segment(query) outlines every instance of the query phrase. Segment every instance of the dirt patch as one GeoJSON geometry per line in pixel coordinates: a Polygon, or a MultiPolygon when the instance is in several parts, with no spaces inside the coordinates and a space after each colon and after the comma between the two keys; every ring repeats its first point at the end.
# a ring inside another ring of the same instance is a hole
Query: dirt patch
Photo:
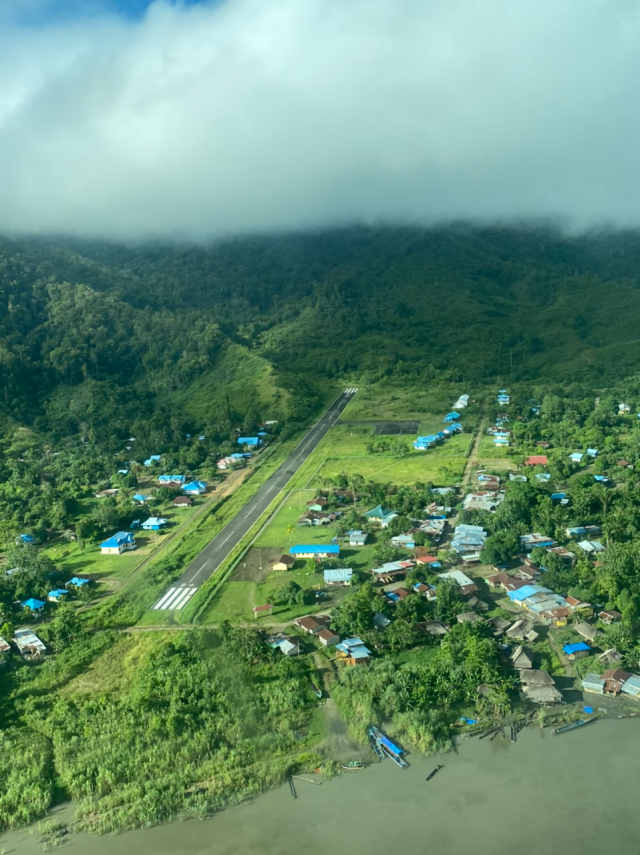
{"type": "Polygon", "coordinates": [[[272,571],[269,561],[279,557],[289,551],[285,548],[280,547],[270,548],[260,547],[262,548],[252,547],[236,567],[231,577],[231,581],[237,582],[241,581],[259,583],[263,583],[272,571]]]}

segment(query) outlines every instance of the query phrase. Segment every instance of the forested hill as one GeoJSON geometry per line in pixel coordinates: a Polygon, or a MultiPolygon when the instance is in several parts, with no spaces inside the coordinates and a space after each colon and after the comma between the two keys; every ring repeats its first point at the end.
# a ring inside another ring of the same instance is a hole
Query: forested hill
{"type": "Polygon", "coordinates": [[[123,246],[66,240],[0,240],[0,407],[18,421],[63,434],[74,433],[87,419],[96,431],[107,422],[126,432],[134,419],[152,414],[175,418],[177,410],[202,423],[223,418],[231,422],[279,412],[302,419],[316,406],[323,380],[369,381],[387,378],[428,381],[436,375],[448,379],[610,379],[637,372],[640,361],[640,234],[622,233],[569,237],[543,229],[457,227],[444,229],[368,228],[232,240],[209,246],[123,246]]]}

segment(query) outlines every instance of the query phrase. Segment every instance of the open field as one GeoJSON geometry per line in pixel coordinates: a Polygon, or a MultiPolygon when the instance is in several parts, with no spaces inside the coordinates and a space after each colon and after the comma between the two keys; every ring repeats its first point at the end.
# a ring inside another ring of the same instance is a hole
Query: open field
{"type": "MultiPolygon", "coordinates": [[[[440,424],[444,415],[451,411],[456,400],[463,394],[471,394],[472,390],[457,384],[443,385],[433,385],[423,391],[407,388],[379,384],[375,386],[359,386],[358,393],[343,414],[343,419],[411,419],[422,420],[428,413],[439,414],[440,424]]],[[[471,404],[464,413],[475,420],[478,410],[478,405],[471,404]]]]}
{"type": "Polygon", "coordinates": [[[429,452],[416,452],[403,459],[397,459],[384,455],[372,455],[365,457],[352,457],[336,459],[326,459],[312,482],[315,486],[319,486],[327,479],[335,479],[343,473],[347,475],[358,474],[369,480],[394,482],[400,485],[411,485],[417,482],[431,481],[440,486],[450,486],[458,483],[462,476],[465,464],[464,456],[438,456],[429,452]]]}

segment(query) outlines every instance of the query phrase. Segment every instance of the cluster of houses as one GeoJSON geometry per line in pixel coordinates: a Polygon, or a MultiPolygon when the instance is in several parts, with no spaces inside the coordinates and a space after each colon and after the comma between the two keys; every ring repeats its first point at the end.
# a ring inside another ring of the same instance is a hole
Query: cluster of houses
{"type": "Polygon", "coordinates": [[[451,544],[451,550],[459,554],[465,562],[475,562],[480,560],[480,553],[488,536],[488,532],[479,526],[460,524],[455,529],[453,538],[451,544]]]}
{"type": "Polygon", "coordinates": [[[463,427],[457,420],[461,418],[461,414],[457,410],[467,408],[470,396],[465,394],[459,397],[454,405],[454,409],[443,417],[443,422],[448,426],[442,430],[430,435],[417,437],[413,444],[414,448],[421,451],[434,447],[450,438],[456,434],[463,432],[463,427]]]}
{"type": "Polygon", "coordinates": [[[463,500],[463,506],[465,510],[477,510],[489,513],[494,513],[505,498],[506,494],[501,488],[501,480],[499,476],[481,473],[476,476],[479,483],[479,488],[466,494],[463,500]]]}

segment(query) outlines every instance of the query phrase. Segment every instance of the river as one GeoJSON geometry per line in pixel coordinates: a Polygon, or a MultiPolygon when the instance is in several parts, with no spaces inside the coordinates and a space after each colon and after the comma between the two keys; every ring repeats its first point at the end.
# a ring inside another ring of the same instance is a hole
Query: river
{"type": "MultiPolygon", "coordinates": [[[[506,739],[467,740],[460,745],[459,756],[449,754],[440,759],[410,755],[411,768],[402,772],[389,759],[364,771],[348,772],[319,786],[295,780],[298,797],[294,802],[287,784],[247,804],[229,809],[204,822],[193,820],[106,837],[72,835],[65,839],[59,851],[80,855],[266,855],[317,855],[383,853],[390,855],[483,853],[531,855],[589,855],[638,853],[640,846],[640,719],[600,721],[584,729],[553,737],[549,729],[522,732],[514,745],[506,739]],[[445,766],[428,784],[424,779],[439,761],[445,766]]],[[[24,831],[3,836],[0,843],[7,855],[40,855],[43,850],[39,838],[24,831]]]]}

